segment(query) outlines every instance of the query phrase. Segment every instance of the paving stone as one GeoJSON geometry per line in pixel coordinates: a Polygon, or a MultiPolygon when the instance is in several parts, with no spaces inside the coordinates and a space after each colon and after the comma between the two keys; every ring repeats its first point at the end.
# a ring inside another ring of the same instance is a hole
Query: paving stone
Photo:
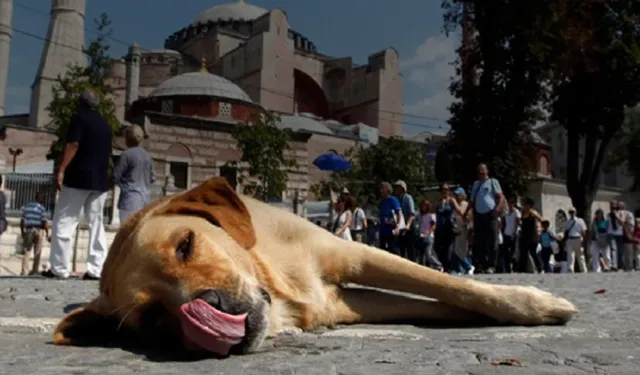
{"type": "MultiPolygon", "coordinates": [[[[561,275],[511,275],[475,276],[485,281],[506,284],[533,285],[567,298],[577,305],[581,313],[566,326],[546,327],[499,327],[456,329],[423,328],[409,325],[356,325],[310,333],[283,335],[267,342],[261,353],[218,360],[174,361],[153,353],[135,353],[117,348],[92,348],[58,347],[50,344],[51,334],[36,330],[31,331],[0,326],[0,374],[130,374],[134,373],[177,374],[197,373],[246,375],[251,374],[355,374],[512,374],[637,374],[640,358],[640,273],[616,273],[611,274],[561,275]],[[511,358],[518,359],[524,367],[493,366],[492,362],[511,358]],[[604,288],[605,294],[593,293],[604,288]]],[[[97,294],[97,282],[77,280],[55,280],[20,278],[0,278],[0,321],[5,323],[17,317],[30,322],[42,321],[42,327],[51,327],[50,320],[41,318],[58,318],[74,307],[87,302],[97,294]]]]}

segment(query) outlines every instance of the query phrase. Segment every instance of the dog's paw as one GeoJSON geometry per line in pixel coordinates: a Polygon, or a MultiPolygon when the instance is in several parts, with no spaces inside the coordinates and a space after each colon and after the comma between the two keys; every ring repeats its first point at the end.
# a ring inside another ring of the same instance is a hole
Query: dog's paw
{"type": "Polygon", "coordinates": [[[299,328],[295,327],[288,327],[280,329],[277,333],[278,335],[282,335],[293,336],[299,335],[303,333],[303,330],[299,328]]]}
{"type": "Polygon", "coordinates": [[[489,315],[500,322],[509,324],[522,325],[555,325],[567,323],[578,311],[576,307],[570,302],[563,298],[555,296],[548,292],[544,291],[532,286],[494,286],[499,302],[494,310],[489,315]]]}

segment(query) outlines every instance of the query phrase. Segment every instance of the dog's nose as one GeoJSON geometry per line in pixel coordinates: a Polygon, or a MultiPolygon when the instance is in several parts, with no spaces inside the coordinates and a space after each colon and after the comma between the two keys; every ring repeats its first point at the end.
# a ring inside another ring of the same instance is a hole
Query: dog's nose
{"type": "Polygon", "coordinates": [[[231,304],[226,292],[221,290],[211,289],[205,289],[195,293],[193,299],[200,299],[220,311],[226,313],[233,313],[231,304]]]}

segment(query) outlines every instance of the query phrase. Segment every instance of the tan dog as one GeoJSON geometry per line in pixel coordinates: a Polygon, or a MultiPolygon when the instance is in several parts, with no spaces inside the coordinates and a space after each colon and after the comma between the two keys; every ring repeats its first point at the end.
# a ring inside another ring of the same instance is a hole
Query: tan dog
{"type": "Polygon", "coordinates": [[[490,321],[496,324],[529,325],[565,324],[578,310],[568,301],[532,287],[494,285],[443,274],[380,250],[354,242],[348,242],[293,214],[247,197],[240,196],[221,178],[214,178],[187,192],[158,200],[129,219],[116,235],[105,264],[100,283],[100,295],[85,307],[77,309],[65,317],[55,330],[54,344],[83,345],[104,343],[124,326],[140,337],[161,337],[180,344],[184,348],[226,355],[232,350],[245,353],[256,350],[268,336],[292,329],[312,330],[319,327],[353,323],[377,323],[417,319],[432,323],[463,325],[490,321]],[[340,287],[345,282],[426,296],[436,300],[415,299],[371,290],[356,290],[340,287]]]}

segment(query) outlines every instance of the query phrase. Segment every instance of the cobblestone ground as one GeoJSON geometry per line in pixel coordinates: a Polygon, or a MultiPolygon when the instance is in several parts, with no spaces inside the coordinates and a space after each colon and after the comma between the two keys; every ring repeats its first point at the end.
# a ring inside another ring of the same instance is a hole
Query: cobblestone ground
{"type": "Polygon", "coordinates": [[[59,318],[70,304],[86,302],[96,294],[98,283],[78,280],[61,281],[36,279],[0,278],[0,374],[128,374],[132,373],[175,374],[232,374],[237,375],[260,374],[491,374],[639,374],[640,360],[640,273],[618,274],[561,275],[518,275],[477,277],[483,280],[498,283],[533,285],[568,298],[578,306],[581,313],[565,327],[516,327],[457,329],[428,329],[411,326],[387,325],[355,325],[324,332],[281,336],[269,342],[262,352],[253,355],[232,357],[222,360],[211,359],[186,362],[167,361],[152,355],[137,354],[120,349],[55,347],[50,344],[50,333],[52,318],[59,318]],[[518,359],[522,367],[495,364],[508,359],[518,359]],[[31,328],[17,326],[20,316],[31,323],[31,328]],[[35,333],[33,322],[47,322],[35,333]]]}

